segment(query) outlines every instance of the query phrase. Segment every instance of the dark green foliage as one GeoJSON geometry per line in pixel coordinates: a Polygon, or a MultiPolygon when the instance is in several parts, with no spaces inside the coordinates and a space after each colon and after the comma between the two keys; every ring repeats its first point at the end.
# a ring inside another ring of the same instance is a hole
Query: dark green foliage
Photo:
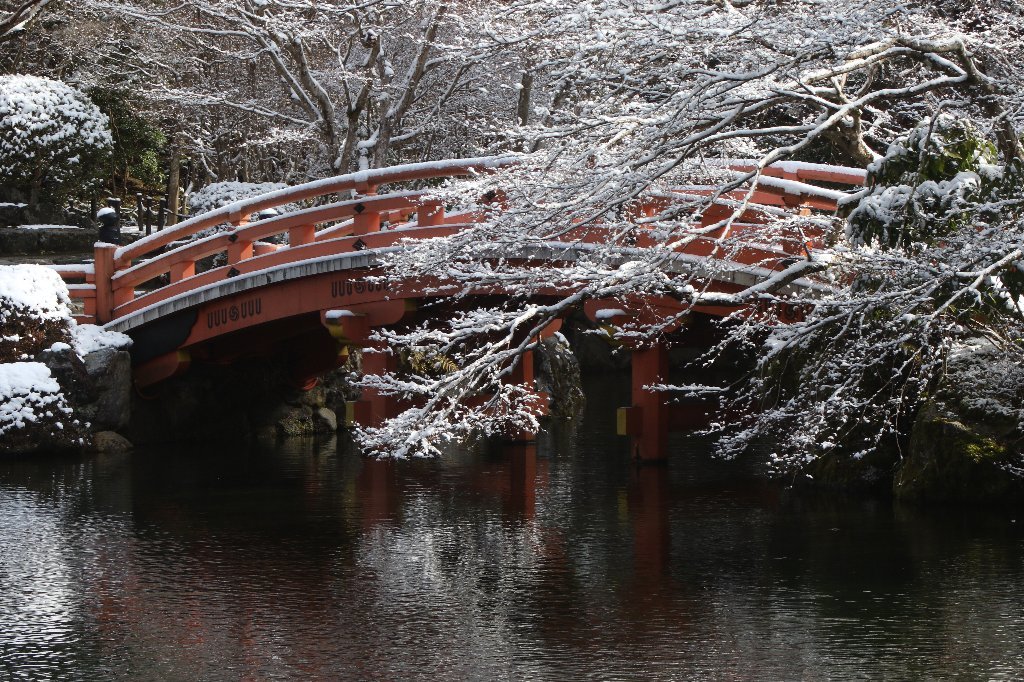
{"type": "Polygon", "coordinates": [[[91,98],[110,119],[110,128],[115,143],[107,174],[112,190],[122,192],[129,189],[129,184],[137,183],[136,189],[161,187],[165,181],[161,160],[167,145],[167,136],[137,111],[138,107],[130,92],[121,89],[97,87],[90,91],[91,98]]]}
{"type": "Polygon", "coordinates": [[[905,136],[891,145],[884,157],[869,166],[867,193],[858,202],[844,208],[848,219],[848,235],[854,242],[886,248],[912,248],[916,244],[932,244],[973,223],[984,210],[984,203],[994,198],[1008,183],[1007,170],[996,166],[997,156],[995,144],[985,139],[969,122],[943,115],[922,122],[905,136]]]}

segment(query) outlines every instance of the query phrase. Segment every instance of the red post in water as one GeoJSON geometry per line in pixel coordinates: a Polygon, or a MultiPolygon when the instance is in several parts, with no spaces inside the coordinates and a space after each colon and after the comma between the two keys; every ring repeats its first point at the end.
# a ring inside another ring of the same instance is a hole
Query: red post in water
{"type": "MultiPolygon", "coordinates": [[[[504,383],[524,386],[531,391],[535,390],[534,355],[532,350],[527,350],[520,357],[518,362],[504,379],[504,383]]],[[[515,441],[532,442],[537,438],[535,433],[524,431],[508,434],[509,439],[515,441]]],[[[537,405],[542,411],[546,406],[537,405]]]]}
{"type": "Polygon", "coordinates": [[[535,443],[517,442],[505,445],[504,449],[509,459],[510,489],[509,511],[527,518],[533,518],[535,511],[537,475],[537,447],[535,443]]]}
{"type": "Polygon", "coordinates": [[[666,382],[668,377],[668,351],[662,343],[648,347],[634,350],[632,354],[632,402],[635,426],[631,431],[631,450],[633,458],[642,462],[663,460],[667,458],[669,425],[668,420],[668,409],[662,392],[649,390],[643,387],[666,382]]]}
{"type": "MultiPolygon", "coordinates": [[[[383,395],[375,389],[366,388],[363,392],[361,402],[368,405],[367,422],[362,425],[369,426],[378,426],[388,419],[398,415],[398,401],[396,397],[383,395]]],[[[390,372],[395,372],[398,368],[398,356],[388,351],[388,346],[376,345],[371,345],[363,348],[362,361],[362,370],[364,374],[384,374],[390,372]]]]}

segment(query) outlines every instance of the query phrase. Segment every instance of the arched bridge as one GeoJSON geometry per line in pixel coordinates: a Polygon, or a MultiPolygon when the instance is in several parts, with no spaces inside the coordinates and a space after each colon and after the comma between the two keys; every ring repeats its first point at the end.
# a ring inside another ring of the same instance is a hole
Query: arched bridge
{"type": "MultiPolygon", "coordinates": [[[[350,346],[366,347],[363,369],[370,374],[395,369],[395,356],[369,344],[370,330],[410,320],[425,299],[436,299],[447,282],[381,278],[380,257],[407,242],[451,235],[481,220],[488,202],[499,211],[500,198],[481,199],[481,205],[452,213],[428,190],[394,188],[400,185],[491,171],[517,162],[516,157],[486,157],[396,166],[315,181],[247,199],[192,218],[125,246],[96,243],[93,264],[56,267],[83,308],[77,319],[131,335],[135,382],[140,388],[153,385],[186,371],[192,362],[230,362],[240,357],[274,353],[285,344],[294,350],[294,371],[300,383],[338,365],[350,346]],[[266,210],[300,202],[313,203],[311,207],[268,217],[266,210]],[[286,243],[267,241],[284,234],[286,243]]],[[[778,246],[757,243],[769,212],[834,211],[843,192],[812,184],[852,185],[864,183],[864,170],[785,161],[763,169],[756,191],[741,189],[716,198],[702,213],[702,224],[712,225],[743,207],[730,230],[750,237],[750,242],[707,270],[714,291],[734,292],[770,278],[820,244],[821,232],[804,231],[778,246]]],[[[639,458],[663,457],[672,413],[660,394],[642,389],[665,378],[668,358],[663,346],[634,349],[632,406],[620,412],[620,432],[631,435],[639,458]]],[[[574,260],[603,245],[602,230],[590,227],[562,234],[558,241],[520,246],[507,257],[542,266],[574,260]]],[[[682,304],[673,300],[589,300],[584,307],[591,320],[617,322],[631,318],[643,324],[643,310],[682,311],[682,304]]],[[[715,231],[679,247],[664,267],[680,273],[700,275],[709,258],[722,259],[715,231]]],[[[374,424],[397,413],[397,400],[371,392],[351,408],[350,420],[374,424]]],[[[634,210],[637,218],[655,214],[670,203],[706,200],[715,188],[694,186],[645,200],[634,210]]],[[[637,228],[634,243],[623,248],[623,257],[657,242],[649,230],[637,228]]],[[[532,359],[524,358],[513,379],[532,383],[532,359]]],[[[735,307],[701,306],[695,310],[720,316],[735,312],[735,307]]],[[[538,295],[559,298],[574,292],[553,288],[538,295]]],[[[737,161],[733,170],[750,171],[754,166],[737,161]]],[[[505,292],[480,289],[479,296],[500,296],[505,292]]],[[[557,331],[557,321],[544,332],[557,331]]]]}

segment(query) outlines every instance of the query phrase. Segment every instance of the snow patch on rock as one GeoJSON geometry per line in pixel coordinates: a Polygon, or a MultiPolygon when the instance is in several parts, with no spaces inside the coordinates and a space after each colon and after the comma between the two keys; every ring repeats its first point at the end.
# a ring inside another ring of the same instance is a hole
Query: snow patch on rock
{"type": "Polygon", "coordinates": [[[105,330],[97,325],[83,324],[73,327],[73,343],[77,354],[82,357],[105,348],[126,349],[132,345],[132,339],[123,333],[105,330]]]}

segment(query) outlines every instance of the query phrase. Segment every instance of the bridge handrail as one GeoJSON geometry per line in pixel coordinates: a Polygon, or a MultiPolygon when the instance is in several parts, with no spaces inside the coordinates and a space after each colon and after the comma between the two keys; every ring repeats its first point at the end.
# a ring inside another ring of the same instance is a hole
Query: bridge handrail
{"type": "MultiPolygon", "coordinates": [[[[405,223],[417,213],[416,227],[449,224],[455,216],[445,217],[443,204],[422,190],[375,194],[379,185],[414,180],[454,177],[520,163],[520,156],[507,155],[411,164],[358,172],[319,180],[234,202],[122,247],[96,243],[94,266],[64,266],[58,270],[64,279],[83,279],[94,286],[75,287],[73,297],[86,299],[86,315],[104,323],[133,307],[137,286],[169,272],[171,282],[143,296],[151,301],[199,283],[195,268],[197,260],[218,253],[227,252],[227,266],[222,270],[230,277],[249,269],[246,265],[263,254],[281,252],[273,261],[301,255],[292,249],[330,240],[341,248],[366,248],[357,238],[380,230],[382,218],[405,223]],[[249,215],[272,207],[351,190],[357,193],[353,199],[303,209],[246,224],[249,215]],[[235,228],[178,244],[173,243],[228,222],[235,228]],[[288,249],[259,241],[288,232],[288,249]],[[173,248],[144,259],[145,255],[168,246],[173,248]],[[315,228],[322,223],[336,223],[318,232],[315,228]]],[[[835,185],[862,185],[867,174],[860,169],[785,161],[761,168],[756,161],[734,160],[718,162],[734,173],[759,173],[758,185],[753,194],[741,187],[718,196],[713,187],[694,186],[675,188],[651,195],[636,207],[638,226],[653,218],[659,204],[706,199],[711,194],[716,194],[715,204],[744,206],[757,224],[756,214],[790,216],[796,205],[834,211],[840,200],[850,193],[809,184],[806,180],[824,181],[835,185]]],[[[783,245],[784,250],[815,248],[814,234],[800,232],[793,245],[783,245]]],[[[481,219],[471,211],[464,216],[471,222],[481,219]]],[[[631,238],[646,242],[651,237],[639,233],[631,238]]],[[[700,243],[686,247],[700,251],[700,243]]]]}
{"type": "Polygon", "coordinates": [[[117,271],[112,278],[115,288],[133,287],[170,271],[173,265],[183,262],[192,261],[227,250],[231,244],[241,242],[253,242],[286,233],[294,227],[332,221],[349,217],[357,213],[356,208],[361,205],[367,210],[383,211],[412,206],[425,196],[425,192],[414,190],[348,200],[300,210],[254,222],[183,244],[152,258],[117,271]]]}
{"type": "Polygon", "coordinates": [[[314,181],[234,202],[223,207],[199,215],[117,249],[114,254],[115,262],[119,266],[173,242],[226,222],[237,222],[246,215],[285,204],[347,190],[366,191],[383,184],[416,180],[458,176],[481,170],[495,169],[517,163],[520,157],[509,155],[406,164],[380,169],[366,170],[314,181]]]}

